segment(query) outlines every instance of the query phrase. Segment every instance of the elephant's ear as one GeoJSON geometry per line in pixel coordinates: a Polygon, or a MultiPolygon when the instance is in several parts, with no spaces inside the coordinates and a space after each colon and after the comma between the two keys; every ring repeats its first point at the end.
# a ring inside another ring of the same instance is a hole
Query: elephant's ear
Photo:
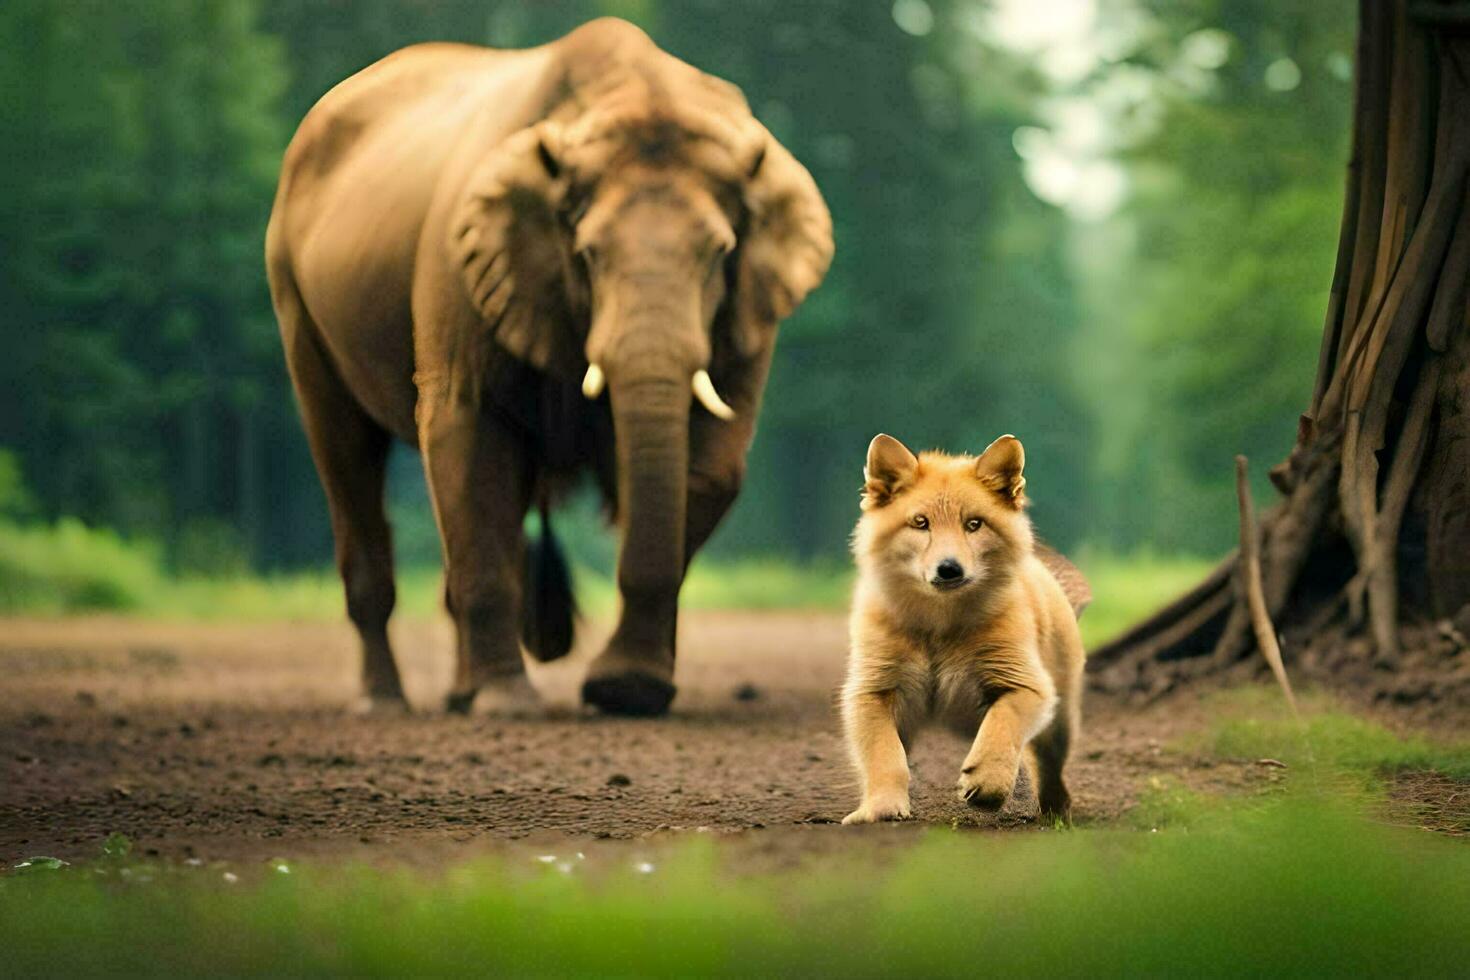
{"type": "Polygon", "coordinates": [[[746,192],[748,218],[744,235],[737,247],[738,252],[732,328],[736,349],[745,357],[753,356],[773,340],[777,323],[791,314],[824,277],[833,256],[831,217],[810,173],[781,144],[762,130],[764,138],[756,154],[746,192]]]}
{"type": "Polygon", "coordinates": [[[557,214],[557,199],[561,192],[558,129],[552,123],[542,123],[514,134],[492,152],[471,176],[465,193],[449,223],[451,259],[457,263],[469,300],[485,321],[499,345],[526,362],[544,370],[563,344],[569,314],[565,278],[565,248],[557,214]]]}

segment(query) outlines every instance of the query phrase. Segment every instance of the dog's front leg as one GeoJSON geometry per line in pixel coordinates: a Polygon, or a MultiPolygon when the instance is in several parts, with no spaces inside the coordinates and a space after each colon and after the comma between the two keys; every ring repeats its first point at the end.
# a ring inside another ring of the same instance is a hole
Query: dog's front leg
{"type": "Polygon", "coordinates": [[[1047,684],[1041,693],[1029,688],[1016,688],[1005,691],[991,705],[982,721],[974,743],[963,764],[958,784],[958,795],[961,800],[981,809],[994,810],[1001,807],[1013,792],[1023,748],[1052,718],[1056,698],[1047,684]]]}
{"type": "Polygon", "coordinates": [[[850,751],[862,783],[862,804],[842,821],[844,825],[906,819],[911,815],[909,795],[909,772],[905,750],[898,728],[898,692],[892,690],[876,692],[848,689],[843,694],[843,719],[850,751]]]}

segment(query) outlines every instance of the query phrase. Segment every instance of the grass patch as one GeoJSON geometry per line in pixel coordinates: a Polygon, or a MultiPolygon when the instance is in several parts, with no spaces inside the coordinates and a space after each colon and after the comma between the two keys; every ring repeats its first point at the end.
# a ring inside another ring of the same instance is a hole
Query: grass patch
{"type": "Polygon", "coordinates": [[[1407,771],[1435,771],[1455,780],[1470,781],[1470,741],[1433,742],[1420,736],[1400,736],[1367,719],[1342,711],[1324,697],[1308,697],[1303,701],[1303,721],[1292,720],[1275,688],[1257,687],[1223,693],[1210,700],[1211,710],[1221,716],[1211,735],[1210,749],[1219,756],[1250,759],[1268,757],[1284,762],[1293,769],[1372,777],[1407,771]]]}
{"type": "Polygon", "coordinates": [[[14,975],[264,973],[357,975],[483,973],[528,976],[971,975],[977,963],[1000,975],[1448,975],[1466,960],[1465,908],[1470,907],[1470,849],[1430,835],[1372,825],[1330,800],[1284,797],[1256,807],[1235,809],[1187,833],[1108,830],[1002,835],[933,831],[897,859],[874,862],[855,834],[853,858],[829,866],[773,875],[744,875],[725,866],[713,841],[693,840],[652,869],[622,866],[577,865],[567,873],[531,862],[481,861],[435,874],[294,866],[288,875],[262,868],[229,885],[219,869],[133,866],[125,878],[117,861],[0,879],[0,939],[14,975]]]}
{"type": "Polygon", "coordinates": [[[51,525],[20,525],[0,520],[0,612],[56,615],[84,611],[123,611],[141,609],[160,591],[164,580],[157,548],[126,541],[111,530],[91,528],[74,519],[62,519],[51,525]]]}
{"type": "MultiPolygon", "coordinates": [[[[253,621],[276,620],[309,621],[339,620],[345,613],[340,581],[332,568],[273,575],[229,573],[210,575],[170,573],[156,545],[126,540],[110,530],[92,528],[65,518],[53,525],[22,525],[0,521],[0,614],[49,616],[98,611],[180,620],[253,621]]],[[[798,564],[774,557],[719,561],[699,560],[692,566],[680,598],[685,608],[742,610],[845,609],[850,599],[853,571],[847,563],[798,564]]],[[[1197,559],[1107,555],[1083,550],[1080,564],[1092,583],[1095,599],[1081,621],[1084,641],[1092,647],[1192,585],[1209,567],[1197,559]]],[[[398,611],[414,618],[441,614],[442,583],[438,568],[420,566],[398,570],[398,611]]],[[[597,618],[615,614],[618,600],[610,575],[579,564],[574,573],[579,605],[584,613],[597,618]]]]}
{"type": "MultiPolygon", "coordinates": [[[[72,518],[49,525],[0,522],[0,614],[52,616],[92,612],[130,613],[149,618],[251,622],[268,620],[319,621],[340,619],[344,614],[343,588],[334,569],[319,569],[272,575],[231,572],[212,575],[170,573],[155,543],[127,540],[111,530],[91,528],[72,518]]],[[[849,568],[834,564],[799,565],[778,559],[747,559],[721,562],[698,561],[690,570],[682,595],[684,608],[760,610],[845,607],[852,582],[849,568]]],[[[416,618],[442,614],[442,575],[437,567],[399,568],[397,612],[416,618]]],[[[583,565],[574,571],[579,606],[586,615],[601,617],[615,614],[618,600],[612,577],[583,565]]]]}
{"type": "MultiPolygon", "coordinates": [[[[761,610],[803,609],[845,609],[850,599],[853,574],[848,566],[831,563],[799,564],[777,558],[752,558],[721,561],[698,560],[691,567],[680,595],[681,607],[689,609],[761,610]]],[[[618,601],[613,579],[580,566],[575,572],[578,601],[589,615],[609,615],[616,611],[618,601]]]]}
{"type": "Polygon", "coordinates": [[[1205,819],[1220,806],[1220,801],[1201,794],[1185,786],[1176,778],[1167,776],[1151,776],[1141,793],[1138,804],[1128,811],[1125,818],[1129,826],[1135,829],[1152,832],[1177,828],[1187,828],[1205,819]]]}
{"type": "Polygon", "coordinates": [[[1079,622],[1085,646],[1089,649],[1109,640],[1198,583],[1214,566],[1213,560],[1183,556],[1160,556],[1145,552],[1122,555],[1082,548],[1075,559],[1091,584],[1094,599],[1079,622]]]}

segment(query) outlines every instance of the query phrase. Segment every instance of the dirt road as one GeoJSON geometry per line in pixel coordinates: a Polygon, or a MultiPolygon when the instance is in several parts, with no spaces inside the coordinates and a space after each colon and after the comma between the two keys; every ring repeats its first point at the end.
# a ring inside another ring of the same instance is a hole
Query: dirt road
{"type": "MultiPolygon", "coordinates": [[[[345,624],[179,625],[107,619],[55,621],[0,620],[0,860],[40,853],[87,857],[109,832],[126,833],[142,850],[166,856],[249,859],[285,853],[360,857],[384,850],[470,850],[508,840],[626,838],[682,829],[805,828],[816,834],[892,832],[890,827],[840,831],[824,826],[852,809],[854,788],[831,704],[846,649],[843,620],[832,614],[689,613],[681,628],[680,693],[672,716],[661,720],[608,719],[584,714],[576,703],[577,682],[602,633],[590,625],[572,659],[532,674],[548,705],[526,720],[467,719],[430,711],[450,682],[450,634],[446,622],[398,623],[395,637],[409,695],[426,712],[406,717],[357,717],[346,710],[354,691],[355,641],[345,624]]],[[[1150,776],[1167,771],[1196,783],[1237,785],[1266,777],[1255,767],[1192,758],[1170,747],[1199,717],[1186,700],[1139,712],[1094,697],[1085,710],[1086,735],[1074,757],[1071,778],[1079,821],[1111,821],[1129,808],[1150,776]]],[[[1027,790],[996,816],[975,813],[953,799],[951,789],[966,744],[932,730],[915,751],[915,812],[923,821],[1014,828],[1031,826],[1034,807],[1027,790]]]]}

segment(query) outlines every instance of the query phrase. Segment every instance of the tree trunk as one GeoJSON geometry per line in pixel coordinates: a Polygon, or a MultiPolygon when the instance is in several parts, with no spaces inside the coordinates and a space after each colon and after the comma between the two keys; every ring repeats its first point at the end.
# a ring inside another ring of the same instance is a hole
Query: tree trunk
{"type": "MultiPolygon", "coordinates": [[[[1470,330],[1466,326],[1470,257],[1470,1],[1361,0],[1353,139],[1338,253],[1311,405],[1300,419],[1296,446],[1270,474],[1283,498],[1262,521],[1262,591],[1269,616],[1288,637],[1286,663],[1310,661],[1335,673],[1343,658],[1304,655],[1324,635],[1383,674],[1403,668],[1406,646],[1430,644],[1444,660],[1443,676],[1425,696],[1470,692],[1470,653],[1463,652],[1470,627],[1470,330]]],[[[1231,668],[1256,650],[1239,562],[1233,553],[1196,589],[1091,655],[1099,687],[1154,695],[1185,678],[1231,668]]]]}

